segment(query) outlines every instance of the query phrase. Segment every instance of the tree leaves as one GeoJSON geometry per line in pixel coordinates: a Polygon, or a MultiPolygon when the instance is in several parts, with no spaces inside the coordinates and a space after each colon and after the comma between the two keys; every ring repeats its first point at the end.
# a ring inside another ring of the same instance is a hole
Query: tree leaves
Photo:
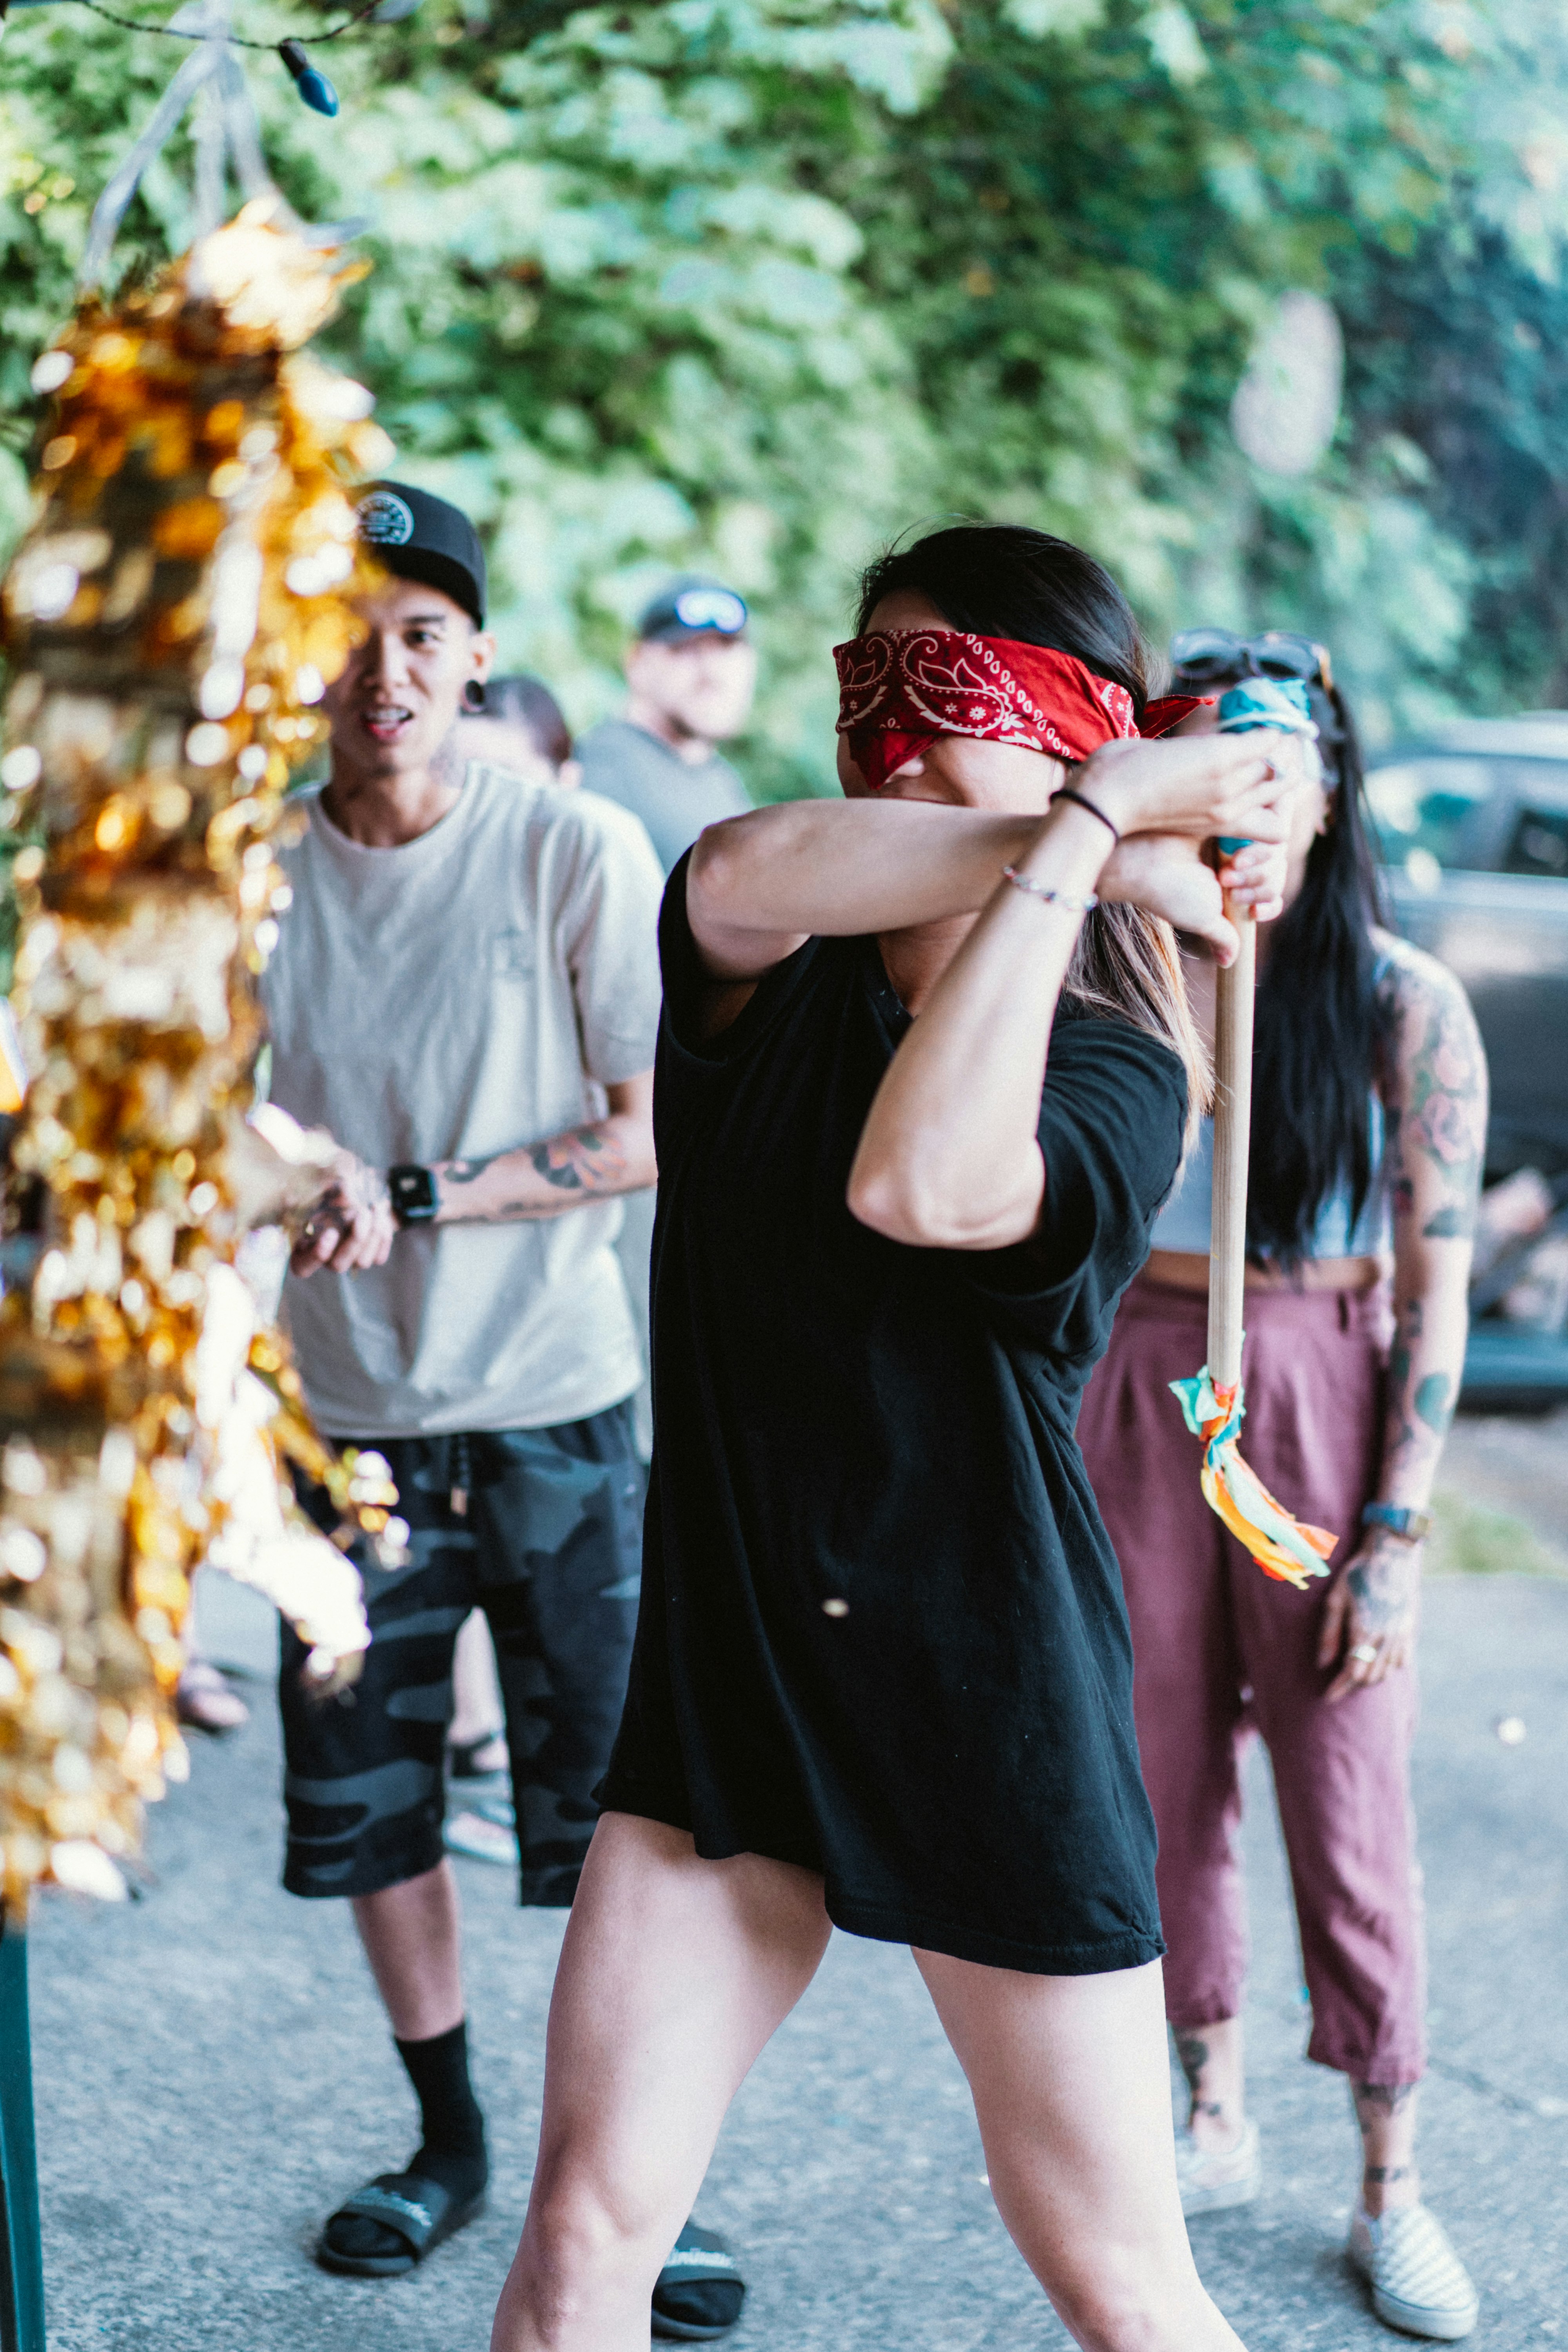
{"type": "MultiPolygon", "coordinates": [[[[956,510],[1022,518],[1082,540],[1114,566],[1157,633],[1194,619],[1315,629],[1384,729],[1450,705],[1542,699],[1553,685],[1568,583],[1561,247],[1568,161],[1555,110],[1564,32],[1545,0],[637,0],[574,11],[562,0],[426,0],[414,16],[333,44],[342,113],[330,130],[307,116],[272,59],[247,59],[278,178],[312,217],[370,212],[374,270],[331,337],[342,360],[374,385],[405,471],[468,505],[490,540],[504,661],[542,669],[584,725],[615,699],[624,625],[664,571],[692,564],[731,576],[758,606],[765,685],[748,772],[767,791],[831,786],[833,685],[826,651],[848,614],[856,570],[894,530],[956,510]],[[1279,293],[1297,286],[1331,299],[1347,331],[1347,404],[1332,450],[1311,479],[1289,484],[1255,472],[1230,439],[1229,402],[1279,293]]],[[[0,109],[0,406],[27,416],[26,367],[68,305],[89,206],[172,68],[168,50],[58,4],[13,17],[0,109]]],[[[188,234],[189,143],[174,142],[126,222],[128,260],[177,247],[188,234]]],[[[14,532],[25,505],[19,463],[0,454],[0,506],[14,532]]],[[[263,32],[299,29],[287,0],[271,0],[263,32]]]]}

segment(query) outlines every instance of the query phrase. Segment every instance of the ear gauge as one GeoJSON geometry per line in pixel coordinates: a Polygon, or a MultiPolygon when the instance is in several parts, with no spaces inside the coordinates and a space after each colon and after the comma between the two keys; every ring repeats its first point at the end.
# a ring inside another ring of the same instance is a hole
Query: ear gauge
{"type": "Polygon", "coordinates": [[[477,678],[470,678],[465,685],[463,697],[465,709],[471,715],[482,714],[487,707],[485,688],[483,682],[477,678]]]}

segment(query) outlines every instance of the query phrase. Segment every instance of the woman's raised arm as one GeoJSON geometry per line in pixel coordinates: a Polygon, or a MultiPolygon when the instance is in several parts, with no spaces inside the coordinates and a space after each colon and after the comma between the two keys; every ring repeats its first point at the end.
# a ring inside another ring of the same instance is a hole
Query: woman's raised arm
{"type": "MultiPolygon", "coordinates": [[[[848,1205],[860,1221],[896,1240],[918,1245],[985,1251],[1024,1240],[1037,1224],[1045,1179],[1037,1128],[1051,1025],[1085,908],[1113,851],[1109,827],[1075,801],[1059,801],[1030,827],[1028,845],[1016,857],[997,859],[985,877],[985,907],[893,1058],[871,1108],[848,1181],[848,1205]],[[1015,866],[1015,883],[1002,879],[1003,864],[1015,866]]],[[[1074,779],[1124,834],[1281,836],[1280,797],[1295,787],[1280,780],[1259,738],[1215,736],[1166,743],[1118,743],[1095,755],[1074,779]]],[[[1117,897],[1162,908],[1157,845],[1150,842],[1149,873],[1140,888],[1117,888],[1117,897]]]]}
{"type": "Polygon", "coordinates": [[[688,881],[688,917],[700,954],[716,978],[754,979],[793,952],[809,936],[859,936],[976,912],[993,894],[1001,866],[1024,854],[1041,821],[1038,814],[995,814],[909,800],[781,803],[705,829],[692,854],[688,881]]]}

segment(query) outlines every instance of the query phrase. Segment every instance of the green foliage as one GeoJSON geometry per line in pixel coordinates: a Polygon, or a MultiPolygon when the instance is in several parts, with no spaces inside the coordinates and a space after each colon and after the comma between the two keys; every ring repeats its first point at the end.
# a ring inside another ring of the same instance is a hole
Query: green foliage
{"type": "MultiPolygon", "coordinates": [[[[275,59],[249,59],[274,170],[300,211],[319,220],[368,214],[374,269],[330,335],[337,356],[373,384],[405,470],[473,510],[491,545],[503,658],[544,671],[582,725],[611,704],[625,622],[661,573],[679,564],[716,568],[756,601],[767,672],[747,770],[764,793],[826,788],[831,776],[831,640],[844,630],[857,568],[895,530],[955,510],[1030,520],[1082,540],[1112,564],[1156,632],[1193,618],[1309,626],[1327,635],[1377,724],[1557,695],[1568,469],[1560,253],[1568,144],[1553,121],[1563,31],[1548,0],[650,0],[572,12],[558,0],[426,0],[416,15],[321,50],[344,102],[333,124],[306,113],[275,59]],[[1228,404],[1257,330],[1289,287],[1329,294],[1347,329],[1347,408],[1328,459],[1300,482],[1263,476],[1235,449],[1228,404]]],[[[20,527],[29,362],[68,306],[89,207],[180,54],[62,5],[14,12],[0,64],[0,408],[16,423],[0,468],[0,522],[20,527]]],[[[189,146],[182,135],[148,177],[121,239],[131,267],[180,247],[188,233],[189,146]]],[[[299,30],[299,11],[258,0],[247,33],[299,30]]]]}
{"type": "Polygon", "coordinates": [[[1434,1531],[1426,1551],[1426,1572],[1432,1575],[1475,1575],[1518,1574],[1554,1577],[1568,1575],[1568,1558],[1543,1543],[1534,1529],[1515,1516],[1476,1502],[1459,1494],[1439,1490],[1433,1498],[1434,1531]]]}
{"type": "Polygon", "coordinates": [[[1542,361],[1568,322],[1555,278],[1558,215],[1533,202],[1528,165],[1559,169],[1531,79],[1544,52],[1480,51],[1483,11],[1409,5],[1116,5],[1116,0],[956,0],[954,63],[879,204],[884,229],[868,241],[868,275],[916,354],[921,397],[945,461],[938,504],[1035,520],[1088,543],[1114,568],[1158,632],[1200,617],[1244,626],[1304,625],[1330,639],[1377,730],[1460,702],[1535,696],[1553,657],[1551,628],[1522,626],[1510,606],[1531,592],[1531,557],[1552,562],[1551,414],[1521,420],[1500,385],[1493,339],[1519,320],[1542,361]],[[1249,346],[1275,293],[1289,286],[1330,295],[1345,322],[1350,399],[1334,450],[1306,482],[1262,476],[1234,447],[1227,410],[1249,346]],[[1531,440],[1535,526],[1529,556],[1508,532],[1521,502],[1509,437],[1531,440]],[[1489,479],[1490,512],[1474,500],[1478,459],[1489,479]],[[1477,349],[1478,310],[1499,311],[1477,349]],[[1436,335],[1450,364],[1430,372],[1436,335]]]}

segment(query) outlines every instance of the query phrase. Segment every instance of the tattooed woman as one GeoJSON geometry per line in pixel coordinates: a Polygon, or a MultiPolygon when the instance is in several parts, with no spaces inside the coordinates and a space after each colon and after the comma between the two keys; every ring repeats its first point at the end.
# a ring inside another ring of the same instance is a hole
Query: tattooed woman
{"type": "MultiPolygon", "coordinates": [[[[1245,2109],[1240,2015],[1246,1954],[1244,1896],[1235,1847],[1242,1747],[1255,1730],[1270,1749],[1313,2014],[1309,2055],[1350,2077],[1365,2159],[1349,2247],[1383,2319],[1411,2333],[1457,2338],[1475,2325],[1476,2294],[1438,2222],[1421,2203],[1414,2154],[1416,2088],[1424,2065],[1424,1945],[1406,1768],[1416,1711],[1414,1653],[1427,1504],[1462,1372],[1472,1225],[1486,1132],[1487,1069],[1465,992],[1450,972],[1380,926],[1354,727],[1321,647],[1276,633],[1249,646],[1207,629],[1176,639],[1177,683],[1217,688],[1260,667],[1309,679],[1325,781],[1295,803],[1285,915],[1260,933],[1246,1312],[1247,1458],[1297,1515],[1341,1533],[1341,1559],[1328,1585],[1303,1593],[1264,1579],[1201,1500],[1188,1439],[1165,1385],[1201,1359],[1208,1271],[1209,1130],[1154,1227],[1149,1264],[1130,1290],[1079,1420],[1079,1444],[1122,1570],[1133,1633],[1138,1743],[1157,1821],[1167,2008],[1193,2097],[1177,2153],[1188,2214],[1246,2202],[1259,2188],[1258,2133],[1245,2109]]],[[[1188,957],[1188,986],[1199,1017],[1212,1021],[1212,966],[1188,957]]]]}
{"type": "MultiPolygon", "coordinates": [[[[831,1928],[910,1947],[973,2090],[1000,2212],[1080,2345],[1099,2352],[1237,2352],[1194,2270],[1179,2209],[1161,1999],[1152,1822],[1137,1771],[1123,1606],[1071,1432],[1079,1395],[1179,1163],[1189,1098],[1205,1087],[1167,917],[1234,950],[1200,843],[1217,832],[1281,840],[1280,786],[1258,737],[1143,743],[1178,713],[1149,708],[1137,627],[1114,583],[1079,551],[1029,530],[966,526],[937,533],[872,567],[855,643],[840,648],[843,803],[777,806],[712,826],[670,877],[661,923],[666,1002],[655,1080],[661,1185],[653,1274],[655,1437],[641,1604],[628,1701],[552,1997],[541,2147],[524,2237],[496,2320],[495,2352],[629,2352],[647,2344],[648,2289],[697,2189],[731,2097],[816,1972],[831,1928]]],[[[1277,903],[1284,856],[1253,850],[1248,896],[1277,903]]]]}

